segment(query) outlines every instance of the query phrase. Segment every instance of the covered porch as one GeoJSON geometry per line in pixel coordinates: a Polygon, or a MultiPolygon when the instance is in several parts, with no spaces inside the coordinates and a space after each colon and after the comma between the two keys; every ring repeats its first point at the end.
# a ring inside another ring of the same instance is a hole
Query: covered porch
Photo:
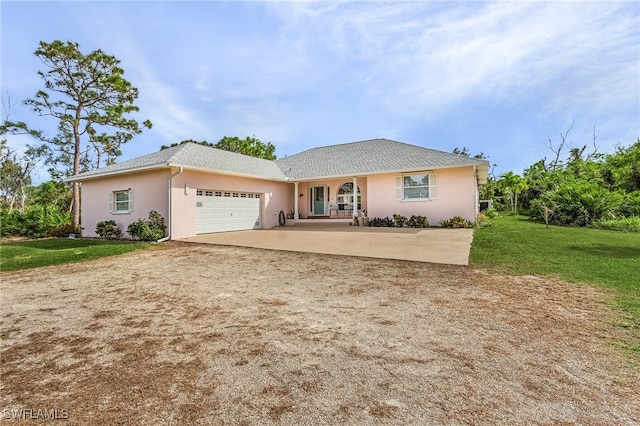
{"type": "Polygon", "coordinates": [[[346,178],[337,178],[321,180],[293,182],[294,187],[293,219],[297,220],[349,222],[361,212],[367,210],[366,183],[366,177],[350,177],[346,178]]]}

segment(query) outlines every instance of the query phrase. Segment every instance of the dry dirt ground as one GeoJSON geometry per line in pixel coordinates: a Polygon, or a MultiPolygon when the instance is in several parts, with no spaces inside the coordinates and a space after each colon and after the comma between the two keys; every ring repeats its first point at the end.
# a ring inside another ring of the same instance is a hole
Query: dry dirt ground
{"type": "MultiPolygon", "coordinates": [[[[56,414],[67,424],[176,424],[358,424],[629,424],[640,422],[640,375],[637,361],[622,354],[612,343],[623,337],[614,325],[616,315],[604,301],[608,294],[591,286],[569,284],[552,279],[495,275],[468,267],[179,243],[169,243],[131,254],[72,265],[1,274],[1,351],[0,422],[9,424],[20,410],[33,410],[22,417],[56,414]]],[[[32,420],[40,424],[61,422],[32,420]]]]}

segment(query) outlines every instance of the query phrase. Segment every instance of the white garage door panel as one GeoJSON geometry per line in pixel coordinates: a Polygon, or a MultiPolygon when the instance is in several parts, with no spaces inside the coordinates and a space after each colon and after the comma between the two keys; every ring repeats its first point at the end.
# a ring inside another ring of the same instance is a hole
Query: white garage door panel
{"type": "Polygon", "coordinates": [[[260,206],[261,199],[259,194],[222,191],[202,190],[198,189],[196,198],[197,204],[196,233],[205,233],[240,230],[256,229],[261,227],[260,206]]]}

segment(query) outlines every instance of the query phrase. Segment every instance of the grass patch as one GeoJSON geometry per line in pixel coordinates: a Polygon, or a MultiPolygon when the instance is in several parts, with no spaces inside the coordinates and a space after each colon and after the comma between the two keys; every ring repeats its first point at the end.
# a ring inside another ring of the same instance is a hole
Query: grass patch
{"type": "Polygon", "coordinates": [[[54,238],[6,243],[0,244],[0,271],[12,271],[82,261],[126,253],[149,246],[149,243],[100,240],[54,238]]]}
{"type": "MultiPolygon", "coordinates": [[[[513,274],[524,275],[554,275],[569,282],[584,283],[592,283],[614,291],[615,295],[612,302],[624,312],[624,319],[618,325],[640,331],[640,238],[638,234],[612,231],[599,229],[552,226],[547,227],[542,223],[531,221],[522,216],[504,216],[491,220],[492,226],[475,230],[470,259],[472,264],[513,274]]],[[[636,342],[628,347],[640,356],[640,332],[633,331],[636,342]]]]}

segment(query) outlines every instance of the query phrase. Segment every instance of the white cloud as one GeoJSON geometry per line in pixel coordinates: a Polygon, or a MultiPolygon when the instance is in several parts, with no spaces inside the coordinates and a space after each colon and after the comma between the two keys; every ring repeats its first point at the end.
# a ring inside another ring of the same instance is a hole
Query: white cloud
{"type": "Polygon", "coordinates": [[[126,72],[125,76],[139,91],[139,97],[135,104],[140,108],[139,120],[149,119],[153,125],[151,132],[160,144],[169,144],[192,138],[202,138],[211,132],[206,119],[197,108],[197,104],[191,97],[191,93],[185,91],[182,75],[176,74],[167,79],[167,70],[158,66],[157,52],[143,45],[131,28],[122,23],[116,30],[109,34],[102,44],[107,52],[115,50],[117,56],[126,72]]]}
{"type": "Polygon", "coordinates": [[[619,83],[633,81],[629,74],[638,64],[637,16],[623,12],[629,4],[611,3],[515,2],[503,3],[401,3],[392,2],[347,4],[289,3],[275,5],[298,51],[307,49],[307,56],[319,43],[335,55],[328,60],[344,60],[351,74],[367,86],[365,92],[370,101],[378,103],[390,111],[401,110],[400,115],[435,115],[451,106],[470,98],[485,97],[494,102],[515,102],[522,97],[544,97],[554,111],[569,107],[574,97],[594,103],[605,100],[603,107],[622,101],[628,103],[632,95],[619,83]]]}

